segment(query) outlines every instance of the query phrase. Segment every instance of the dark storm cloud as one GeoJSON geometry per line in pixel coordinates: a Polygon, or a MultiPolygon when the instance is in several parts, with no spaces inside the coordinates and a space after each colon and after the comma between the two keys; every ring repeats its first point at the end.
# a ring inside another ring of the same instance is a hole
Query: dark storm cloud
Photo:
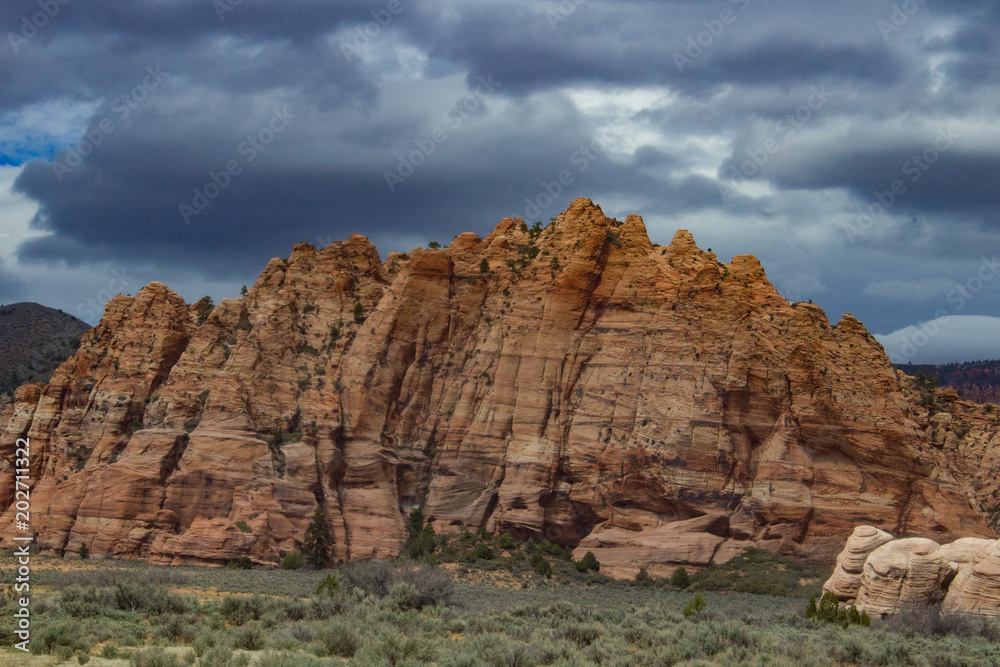
{"type": "MultiPolygon", "coordinates": [[[[366,22],[372,20],[371,12],[386,8],[387,0],[289,0],[279,3],[257,3],[244,0],[173,0],[166,2],[155,0],[135,0],[126,4],[112,0],[93,0],[83,3],[60,0],[41,2],[37,0],[11,0],[0,6],[0,25],[17,36],[26,37],[26,20],[37,28],[37,39],[55,41],[65,34],[91,34],[126,38],[138,48],[151,44],[175,44],[189,42],[209,33],[226,33],[263,39],[307,40],[324,35],[342,23],[366,22]],[[50,15],[48,19],[33,19],[41,11],[50,15]]],[[[416,0],[411,0],[407,5],[417,5],[416,0]]]]}
{"type": "MultiPolygon", "coordinates": [[[[45,155],[24,165],[15,189],[40,205],[34,227],[49,233],[20,244],[17,256],[25,266],[87,266],[124,260],[224,280],[242,279],[299,240],[323,244],[359,231],[379,241],[382,253],[472,230],[486,234],[502,216],[554,217],[575,197],[605,198],[668,226],[680,218],[753,241],[744,223],[787,240],[815,224],[834,228],[845,197],[862,206],[900,179],[907,187],[890,216],[917,214],[919,225],[879,229],[878,240],[852,249],[849,277],[843,259],[819,255],[800,266],[776,253],[785,283],[814,293],[877,324],[917,321],[920,303],[894,307],[885,289],[858,296],[869,283],[890,283],[884,267],[908,271],[908,256],[888,263],[880,242],[918,254],[924,244],[943,260],[918,284],[962,272],[943,263],[997,240],[990,225],[1000,221],[1000,146],[992,135],[963,137],[925,169],[911,162],[934,143],[936,128],[988,126],[996,111],[1000,13],[995,2],[926,3],[889,35],[878,25],[893,14],[894,0],[846,0],[842,3],[770,2],[432,2],[428,0],[294,1],[209,0],[68,2],[28,39],[19,33],[39,8],[38,0],[17,0],[0,6],[0,130],[58,101],[93,111],[79,145],[68,147],[22,145],[0,157],[0,163],[45,155]],[[817,87],[832,93],[794,133],[776,130],[778,122],[802,108],[817,87]],[[769,139],[778,140],[774,153],[734,190],[729,176],[769,139]],[[948,233],[956,222],[984,231],[972,241],[948,233]],[[611,115],[627,126],[618,137],[604,134],[611,115]],[[482,93],[482,80],[496,81],[496,89],[482,93]],[[427,143],[438,129],[447,139],[427,143]]],[[[16,280],[0,271],[0,299],[16,280]]],[[[760,247],[733,247],[733,253],[770,251],[763,240],[760,247]]],[[[788,253],[803,253],[788,240],[788,253]]]]}
{"type": "Polygon", "coordinates": [[[790,35],[773,35],[736,52],[725,52],[713,60],[710,69],[717,83],[772,84],[779,82],[788,86],[814,81],[837,81],[860,82],[877,86],[891,85],[899,81],[905,68],[898,55],[889,49],[884,43],[872,42],[863,45],[843,44],[820,44],[802,41],[790,35]]]}
{"type": "Polygon", "coordinates": [[[784,189],[805,189],[846,188],[863,200],[905,202],[907,212],[914,210],[930,213],[988,214],[1000,208],[1000,154],[975,153],[955,147],[957,130],[943,127],[937,131],[925,131],[924,141],[872,150],[859,147],[848,152],[832,146],[828,152],[817,151],[785,160],[775,160],[771,169],[764,167],[768,180],[784,189]]]}
{"type": "Polygon", "coordinates": [[[898,80],[904,68],[898,55],[874,33],[863,44],[850,41],[839,43],[807,41],[772,28],[747,35],[737,32],[741,2],[700,7],[686,3],[606,5],[585,4],[569,17],[553,20],[553,12],[534,11],[518,5],[484,6],[468,11],[449,33],[441,35],[430,52],[431,57],[465,64],[471,78],[490,72],[507,79],[516,90],[523,92],[580,82],[624,85],[660,84],[695,93],[726,84],[752,85],[827,80],[842,80],[875,85],[888,85],[898,80]],[[718,17],[722,11],[730,11],[731,22],[723,25],[718,17]],[[695,19],[676,21],[679,10],[695,19]]]}
{"type": "MultiPolygon", "coordinates": [[[[385,238],[401,227],[425,231],[428,237],[447,239],[470,228],[484,233],[504,215],[523,215],[526,205],[567,170],[574,174],[572,187],[562,188],[546,217],[554,216],[574,198],[600,189],[653,199],[672,192],[675,210],[693,210],[719,202],[717,189],[705,179],[675,176],[672,169],[658,177],[643,172],[651,165],[649,150],[632,163],[618,162],[599,150],[581,171],[579,158],[591,147],[591,128],[578,117],[536,118],[530,103],[514,102],[503,120],[470,117],[391,193],[384,178],[431,133],[406,119],[394,123],[344,109],[322,112],[299,97],[237,108],[226,96],[229,114],[200,103],[162,114],[151,100],[139,119],[121,123],[102,137],[100,120],[89,127],[102,142],[76,167],[72,150],[55,158],[60,170],[41,160],[28,163],[16,181],[15,189],[42,203],[37,225],[57,233],[22,244],[18,256],[25,262],[64,261],[71,264],[138,256],[166,265],[187,264],[220,278],[284,251],[293,241],[344,238],[354,231],[385,238]],[[258,151],[252,141],[276,116],[289,115],[288,124],[258,151]],[[203,210],[194,214],[196,193],[218,181],[228,182],[203,210]],[[236,162],[240,173],[225,176],[226,164],[236,162]],[[180,205],[190,206],[188,221],[181,214],[180,205]],[[517,133],[523,143],[509,141],[517,133]]],[[[656,164],[674,167],[682,164],[676,157],[661,155],[656,164]]]]}
{"type": "Polygon", "coordinates": [[[314,23],[297,21],[283,30],[262,19],[268,29],[238,29],[250,20],[240,12],[239,22],[235,16],[222,23],[214,16],[209,2],[183,4],[154,3],[165,10],[144,21],[141,16],[122,17],[122,9],[115,7],[102,14],[83,5],[68,4],[36,37],[13,49],[7,32],[0,47],[0,111],[59,97],[77,100],[92,100],[124,94],[146,67],[154,64],[186,84],[198,84],[236,93],[249,93],[279,86],[328,89],[333,84],[344,84],[343,95],[374,95],[369,74],[344,56],[338,46],[320,38],[325,32],[355,20],[372,19],[364,8],[368,2],[338,13],[333,7],[314,23]],[[96,22],[102,15],[108,21],[96,22]]]}

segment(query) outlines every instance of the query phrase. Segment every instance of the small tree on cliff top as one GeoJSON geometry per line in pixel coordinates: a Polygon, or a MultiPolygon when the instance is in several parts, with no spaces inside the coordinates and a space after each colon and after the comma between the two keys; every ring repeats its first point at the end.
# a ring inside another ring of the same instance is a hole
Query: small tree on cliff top
{"type": "Polygon", "coordinates": [[[214,302],[210,296],[204,296],[195,303],[195,308],[197,316],[197,323],[201,324],[205,322],[211,313],[215,306],[214,302]]]}
{"type": "Polygon", "coordinates": [[[302,554],[308,563],[317,569],[324,568],[330,560],[332,553],[333,539],[326,521],[325,511],[321,506],[317,506],[310,524],[307,529],[302,550],[302,554]]]}

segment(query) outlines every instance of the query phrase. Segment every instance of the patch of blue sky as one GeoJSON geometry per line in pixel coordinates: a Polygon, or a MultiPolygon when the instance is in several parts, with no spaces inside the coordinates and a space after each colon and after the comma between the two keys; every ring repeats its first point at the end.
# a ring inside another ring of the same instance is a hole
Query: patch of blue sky
{"type": "Polygon", "coordinates": [[[58,153],[79,143],[90,119],[100,102],[92,101],[84,103],[64,100],[57,100],[24,107],[0,116],[0,166],[19,166],[33,159],[52,160],[58,153]]]}
{"type": "Polygon", "coordinates": [[[58,153],[72,145],[55,137],[29,137],[19,140],[0,140],[0,166],[20,166],[34,159],[42,159],[50,162],[58,153]]]}

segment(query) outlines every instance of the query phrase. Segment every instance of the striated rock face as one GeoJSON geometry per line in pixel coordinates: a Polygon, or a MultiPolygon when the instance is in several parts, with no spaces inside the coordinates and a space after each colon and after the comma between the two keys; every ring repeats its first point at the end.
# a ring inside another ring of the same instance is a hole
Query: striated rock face
{"type": "Polygon", "coordinates": [[[858,526],[853,531],[844,549],[836,559],[836,567],[831,577],[824,585],[823,590],[833,593],[842,601],[852,601],[857,597],[862,584],[865,564],[869,555],[875,550],[894,538],[891,534],[871,526],[858,526]]]}
{"type": "Polygon", "coordinates": [[[944,559],[940,546],[932,540],[924,538],[906,538],[891,541],[875,549],[865,561],[861,583],[856,602],[858,609],[874,617],[891,615],[902,609],[919,605],[935,605],[944,598],[947,587],[957,570],[956,565],[944,559]]]}
{"type": "Polygon", "coordinates": [[[385,263],[362,235],[319,249],[299,243],[287,260],[272,259],[245,298],[223,300],[205,320],[161,283],[110,301],[103,319],[46,387],[24,386],[0,424],[0,506],[8,508],[0,523],[0,547],[11,538],[13,478],[9,465],[17,437],[32,438],[33,526],[42,549],[73,554],[85,542],[94,554],[147,558],[155,562],[220,564],[243,555],[266,564],[299,547],[316,504],[326,509],[340,559],[382,557],[398,553],[405,537],[404,517],[418,505],[438,532],[483,527],[596,551],[610,569],[707,564],[750,544],[829,563],[858,522],[902,534],[932,534],[938,540],[995,535],[986,522],[991,497],[977,488],[978,462],[992,456],[985,413],[958,439],[955,427],[936,426],[862,324],[848,314],[832,326],[819,306],[782,299],[751,255],[721,263],[681,230],[667,247],[651,245],[640,217],[610,220],[590,200],[580,199],[539,233],[508,217],[486,238],[462,233],[447,249],[391,253],[385,263]]]}
{"type": "Polygon", "coordinates": [[[950,587],[944,601],[943,610],[951,612],[969,612],[992,617],[1000,616],[1000,542],[994,540],[981,546],[966,564],[961,568],[950,587]]]}
{"type": "Polygon", "coordinates": [[[837,596],[845,604],[852,604],[873,616],[889,616],[903,610],[936,605],[943,602],[942,610],[951,613],[967,613],[1000,617],[1000,541],[992,539],[964,538],[940,546],[934,541],[923,538],[894,539],[889,535],[870,526],[858,526],[837,560],[839,566],[823,588],[837,596]]]}

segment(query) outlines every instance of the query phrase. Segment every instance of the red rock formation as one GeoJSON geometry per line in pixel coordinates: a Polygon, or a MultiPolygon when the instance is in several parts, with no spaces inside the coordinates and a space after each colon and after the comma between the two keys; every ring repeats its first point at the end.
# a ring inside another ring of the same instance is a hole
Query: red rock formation
{"type": "MultiPolygon", "coordinates": [[[[86,542],[95,554],[217,564],[241,555],[267,563],[298,547],[317,502],[325,507],[340,559],[396,555],[405,537],[404,518],[418,504],[438,532],[480,527],[600,550],[609,571],[651,565],[701,564],[750,544],[830,562],[856,523],[947,538],[990,534],[966,463],[930,438],[880,346],[850,314],[833,326],[817,306],[782,299],[751,255],[721,263],[681,230],[668,247],[651,245],[640,217],[610,220],[590,200],[580,199],[537,236],[519,219],[504,219],[486,239],[462,233],[447,249],[392,253],[384,264],[368,240],[356,235],[321,249],[299,243],[287,261],[272,259],[245,298],[222,301],[204,322],[174,293],[154,282],[135,296],[112,299],[102,321],[45,389],[22,389],[0,439],[0,456],[10,462],[15,438],[28,434],[33,442],[33,526],[44,549],[67,554],[86,542]]],[[[0,472],[0,500],[6,508],[13,498],[10,468],[0,472]]],[[[0,538],[10,540],[11,509],[0,520],[0,538]]]]}

